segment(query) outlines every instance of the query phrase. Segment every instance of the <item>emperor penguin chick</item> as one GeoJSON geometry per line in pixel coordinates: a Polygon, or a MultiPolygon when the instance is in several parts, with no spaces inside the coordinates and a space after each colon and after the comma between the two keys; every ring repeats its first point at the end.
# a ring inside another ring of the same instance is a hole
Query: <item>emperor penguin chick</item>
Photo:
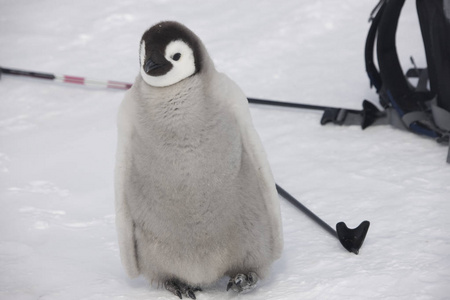
{"type": "Polygon", "coordinates": [[[283,243],[279,200],[270,168],[260,140],[253,126],[246,97],[239,87],[225,75],[216,71],[213,63],[200,39],[186,27],[176,22],[161,22],[148,29],[143,35],[140,44],[140,72],[131,89],[127,91],[119,110],[118,125],[118,145],[115,175],[116,221],[122,263],[130,277],[142,275],[151,281],[156,281],[180,298],[184,295],[195,299],[195,292],[225,276],[230,277],[227,289],[243,292],[253,289],[259,278],[264,278],[274,260],[280,257],[283,243]]]}

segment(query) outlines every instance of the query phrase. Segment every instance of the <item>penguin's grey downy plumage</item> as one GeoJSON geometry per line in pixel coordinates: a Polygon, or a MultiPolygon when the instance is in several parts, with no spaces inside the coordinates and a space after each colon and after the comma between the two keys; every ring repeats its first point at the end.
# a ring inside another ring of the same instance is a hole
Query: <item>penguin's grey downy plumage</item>
{"type": "Polygon", "coordinates": [[[283,243],[279,201],[274,180],[263,147],[251,121],[247,99],[239,87],[225,75],[216,71],[213,63],[200,39],[186,27],[176,22],[160,22],[144,33],[140,46],[140,73],[120,106],[118,120],[118,143],[115,175],[116,221],[122,263],[130,277],[142,276],[162,284],[180,298],[183,294],[194,299],[196,288],[210,284],[225,276],[231,277],[227,287],[240,292],[254,287],[258,279],[266,276],[273,261],[280,257],[283,243]]]}

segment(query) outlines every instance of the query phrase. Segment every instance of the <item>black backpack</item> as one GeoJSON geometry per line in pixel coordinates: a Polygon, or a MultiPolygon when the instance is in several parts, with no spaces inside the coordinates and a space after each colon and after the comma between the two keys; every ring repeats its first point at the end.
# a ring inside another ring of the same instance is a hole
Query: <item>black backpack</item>
{"type": "MultiPolygon", "coordinates": [[[[450,133],[450,0],[416,0],[417,9],[427,62],[427,68],[417,68],[412,58],[413,68],[404,73],[398,59],[395,40],[399,17],[405,0],[381,0],[372,12],[371,17],[372,23],[366,40],[365,51],[366,70],[370,80],[371,86],[375,87],[379,96],[380,103],[384,108],[386,113],[373,123],[388,123],[396,127],[408,130],[414,133],[430,137],[442,144],[448,144],[450,133]],[[417,86],[412,86],[407,78],[418,77],[417,86]],[[378,62],[378,70],[374,62],[374,57],[375,39],[376,41],[376,54],[378,62]]],[[[450,163],[450,150],[446,161],[450,163]]]]}

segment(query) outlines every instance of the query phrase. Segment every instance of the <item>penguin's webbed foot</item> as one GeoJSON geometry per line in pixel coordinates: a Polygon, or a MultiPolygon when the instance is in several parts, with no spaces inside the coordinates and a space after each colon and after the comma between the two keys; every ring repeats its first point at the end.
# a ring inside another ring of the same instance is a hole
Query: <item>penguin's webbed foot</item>
{"type": "Polygon", "coordinates": [[[230,279],[227,286],[227,292],[230,288],[234,291],[240,293],[244,293],[248,292],[252,290],[256,287],[259,278],[256,273],[252,272],[250,272],[246,275],[247,274],[238,274],[230,279]]]}
{"type": "Polygon", "coordinates": [[[186,284],[181,282],[178,280],[172,279],[174,280],[169,280],[164,283],[164,287],[175,295],[182,299],[182,295],[184,295],[192,299],[196,299],[195,292],[199,291],[203,291],[198,287],[192,287],[186,284]]]}

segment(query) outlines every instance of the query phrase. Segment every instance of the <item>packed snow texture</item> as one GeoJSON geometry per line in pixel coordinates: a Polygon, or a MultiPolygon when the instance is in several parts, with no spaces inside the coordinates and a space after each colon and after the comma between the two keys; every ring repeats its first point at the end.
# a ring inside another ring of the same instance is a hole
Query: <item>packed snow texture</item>
{"type": "MultiPolygon", "coordinates": [[[[196,294],[199,299],[450,299],[450,166],[444,162],[448,151],[434,141],[386,126],[370,127],[363,131],[358,127],[320,126],[321,112],[251,105],[251,113],[266,150],[277,182],[330,225],[344,220],[351,228],[368,219],[372,225],[359,255],[350,254],[330,235],[289,203],[281,199],[285,246],[282,258],[274,264],[270,275],[253,293],[242,295],[225,292],[226,278],[196,294]]],[[[161,20],[177,20],[191,28],[204,42],[219,71],[225,72],[239,84],[248,96],[288,101],[360,109],[363,98],[377,102],[377,94],[369,86],[363,59],[364,42],[369,27],[368,16],[377,0],[267,1],[220,0],[216,1],[105,1],[77,0],[52,1],[0,0],[0,66],[52,73],[133,82],[138,73],[138,46],[141,35],[147,28],[161,20]]],[[[173,295],[140,279],[128,279],[120,262],[114,220],[113,176],[116,142],[116,112],[125,92],[3,75],[0,82],[0,196],[0,299],[175,299],[173,295]]],[[[409,56],[413,55],[418,66],[425,66],[425,60],[414,1],[406,1],[397,35],[399,55],[405,70],[410,67],[409,56]]]]}

